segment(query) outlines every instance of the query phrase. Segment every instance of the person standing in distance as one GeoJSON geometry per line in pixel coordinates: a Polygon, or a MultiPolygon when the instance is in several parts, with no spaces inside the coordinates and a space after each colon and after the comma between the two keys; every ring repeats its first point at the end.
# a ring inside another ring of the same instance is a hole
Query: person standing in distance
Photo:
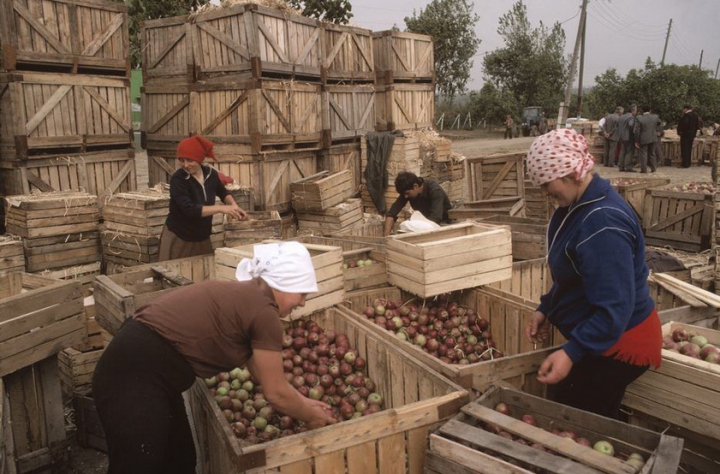
{"type": "Polygon", "coordinates": [[[679,167],[688,168],[691,166],[691,159],[693,143],[698,131],[702,128],[702,120],[699,115],[695,112],[690,104],[686,104],[683,108],[683,114],[679,120],[677,128],[677,132],[680,137],[681,163],[679,167]]]}
{"type": "Polygon", "coordinates": [[[231,178],[221,175],[218,171],[203,164],[205,158],[215,159],[212,142],[200,136],[193,136],[181,141],[177,148],[177,158],[181,166],[170,178],[170,197],[169,212],[160,238],[159,255],[160,261],[213,253],[210,237],[212,228],[212,218],[214,214],[222,213],[239,220],[247,218],[245,211],[237,205],[233,197],[227,190],[223,182],[232,182],[231,178]],[[216,196],[225,204],[215,204],[216,196]]]}
{"type": "Polygon", "coordinates": [[[531,342],[546,342],[553,324],[568,341],[543,361],[538,372],[538,380],[548,385],[550,398],[560,403],[611,418],[617,418],[626,387],[652,366],[660,366],[662,340],[661,323],[647,284],[649,271],[645,259],[644,236],[636,214],[609,182],[593,172],[594,161],[585,138],[572,130],[556,130],[535,139],[527,154],[527,173],[532,182],[559,204],[549,223],[547,260],[554,285],[541,298],[540,304],[525,328],[526,338],[531,342]]]}

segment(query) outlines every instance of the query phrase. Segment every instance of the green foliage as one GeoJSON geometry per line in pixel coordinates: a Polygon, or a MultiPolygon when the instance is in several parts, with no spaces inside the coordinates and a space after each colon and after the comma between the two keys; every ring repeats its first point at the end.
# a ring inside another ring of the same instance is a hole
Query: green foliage
{"type": "Polygon", "coordinates": [[[499,124],[504,122],[508,113],[518,116],[514,112],[521,108],[516,99],[510,91],[506,89],[500,89],[487,81],[479,92],[474,91],[470,92],[470,110],[473,117],[478,123],[485,122],[491,124],[499,124]]]}
{"type": "Polygon", "coordinates": [[[352,10],[352,6],[348,0],[289,0],[289,4],[295,8],[302,11],[303,16],[339,24],[347,24],[353,16],[352,10]]]}
{"type": "Polygon", "coordinates": [[[709,70],[703,70],[696,66],[684,66],[672,65],[658,66],[648,59],[643,70],[631,69],[625,78],[620,77],[614,69],[610,69],[595,79],[596,84],[591,92],[586,95],[588,108],[593,117],[599,117],[619,106],[627,106],[634,103],[640,106],[649,105],[660,117],[671,125],[675,124],[682,113],[682,106],[687,103],[691,104],[707,123],[720,121],[720,80],[713,79],[709,70]]]}
{"type": "Polygon", "coordinates": [[[473,63],[472,58],[479,47],[480,41],[475,34],[474,28],[479,17],[472,13],[474,5],[466,0],[433,0],[425,9],[421,9],[419,13],[413,12],[413,16],[404,19],[408,32],[433,36],[436,79],[436,89],[439,94],[448,98],[453,98],[456,94],[465,92],[473,63]]]}
{"type": "Polygon", "coordinates": [[[508,92],[514,97],[517,108],[505,111],[519,113],[521,108],[528,106],[541,106],[547,111],[556,109],[564,96],[564,90],[569,71],[569,59],[564,55],[565,41],[565,33],[560,24],[556,23],[550,29],[541,22],[538,28],[532,28],[527,16],[527,9],[523,1],[519,0],[510,11],[499,19],[498,33],[504,40],[505,46],[487,54],[484,59],[483,66],[486,81],[492,84],[499,90],[508,92]]]}
{"type": "Polygon", "coordinates": [[[142,56],[141,52],[140,25],[142,21],[177,16],[185,15],[192,11],[209,2],[209,0],[124,0],[115,0],[119,3],[124,3],[128,6],[131,64],[132,68],[140,68],[142,56]]]}

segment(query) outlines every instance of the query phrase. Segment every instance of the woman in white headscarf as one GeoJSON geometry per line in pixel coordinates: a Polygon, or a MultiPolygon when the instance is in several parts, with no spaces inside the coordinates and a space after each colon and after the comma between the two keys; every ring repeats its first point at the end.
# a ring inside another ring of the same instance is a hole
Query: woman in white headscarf
{"type": "Polygon", "coordinates": [[[302,244],[295,242],[255,245],[253,259],[244,259],[237,268],[237,281],[206,281],[179,288],[138,309],[134,316],[126,321],[112,340],[98,363],[93,379],[93,394],[107,440],[110,473],[155,474],[159,473],[190,474],[195,470],[195,449],[181,393],[191,387],[196,377],[208,378],[220,372],[246,366],[256,381],[261,384],[266,398],[277,410],[304,422],[311,429],[335,422],[328,405],[302,396],[285,379],[281,357],[283,328],[280,318],[287,316],[297,307],[304,306],[306,295],[317,291],[316,279],[309,252],[302,244]]]}
{"type": "Polygon", "coordinates": [[[592,172],[594,162],[585,137],[571,129],[552,131],[535,139],[528,152],[526,165],[528,177],[546,194],[555,199],[560,207],[555,211],[548,226],[547,259],[554,283],[548,293],[542,296],[540,304],[526,328],[526,336],[532,343],[547,340],[551,324],[556,326],[567,340],[561,349],[548,356],[539,369],[538,380],[551,386],[551,396],[558,402],[616,419],[626,387],[652,365],[660,366],[661,332],[660,321],[647,285],[648,269],[645,260],[644,236],[635,212],[607,181],[592,172]]]}

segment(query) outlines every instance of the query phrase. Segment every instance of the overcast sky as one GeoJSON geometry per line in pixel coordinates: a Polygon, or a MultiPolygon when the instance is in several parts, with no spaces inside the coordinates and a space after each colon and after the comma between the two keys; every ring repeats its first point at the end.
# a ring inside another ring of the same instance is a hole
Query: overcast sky
{"type": "MultiPolygon", "coordinates": [[[[662,57],[664,44],[670,19],[672,23],[665,64],[698,65],[703,50],[702,67],[715,73],[720,55],[720,0],[590,0],[588,6],[585,70],[583,81],[584,85],[592,85],[595,77],[613,66],[623,78],[631,68],[643,69],[647,56],[658,64],[662,57]]],[[[397,25],[401,31],[405,29],[404,18],[425,7],[430,0],[351,0],[354,16],[350,23],[375,31],[387,30],[397,25]]],[[[481,17],[476,26],[476,35],[481,41],[474,63],[468,89],[475,90],[482,86],[482,63],[483,55],[505,45],[497,33],[498,19],[510,10],[517,0],[475,0],[474,11],[481,17]]],[[[525,0],[531,27],[537,27],[541,21],[550,28],[557,21],[561,22],[566,34],[566,49],[568,54],[572,53],[578,28],[581,0],[525,0]]]]}

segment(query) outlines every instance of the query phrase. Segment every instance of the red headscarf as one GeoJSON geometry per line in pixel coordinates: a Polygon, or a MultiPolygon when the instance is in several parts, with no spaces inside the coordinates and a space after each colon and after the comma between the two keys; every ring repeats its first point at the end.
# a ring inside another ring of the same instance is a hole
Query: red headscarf
{"type": "Polygon", "coordinates": [[[216,161],[213,150],[214,144],[201,136],[196,135],[185,139],[180,142],[177,148],[177,158],[183,158],[192,160],[202,164],[206,157],[216,161]]]}

